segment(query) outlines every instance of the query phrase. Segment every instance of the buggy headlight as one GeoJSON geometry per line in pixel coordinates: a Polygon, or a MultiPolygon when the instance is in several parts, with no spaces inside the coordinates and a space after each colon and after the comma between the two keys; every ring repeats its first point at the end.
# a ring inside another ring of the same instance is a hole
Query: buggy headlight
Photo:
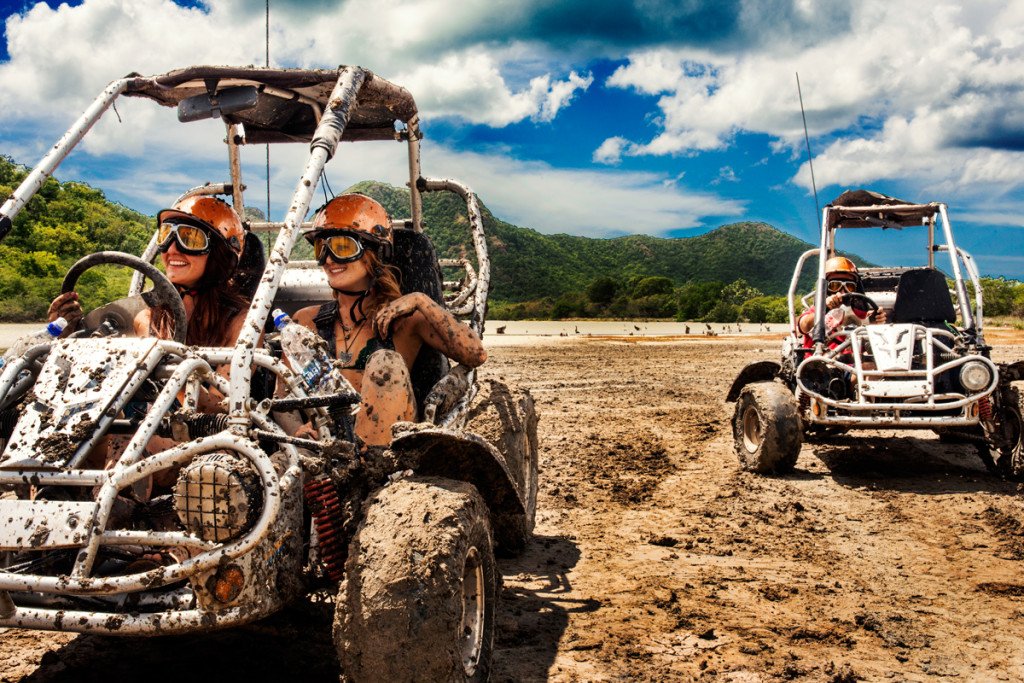
{"type": "Polygon", "coordinates": [[[203,540],[220,542],[236,538],[253,524],[262,506],[262,491],[258,477],[246,460],[226,453],[214,453],[199,456],[182,468],[174,490],[174,505],[180,521],[188,530],[203,540]]]}
{"type": "Polygon", "coordinates": [[[990,382],[992,377],[990,369],[983,363],[979,361],[969,361],[963,365],[960,371],[960,380],[961,384],[966,390],[974,392],[979,391],[987,387],[990,382]]]}

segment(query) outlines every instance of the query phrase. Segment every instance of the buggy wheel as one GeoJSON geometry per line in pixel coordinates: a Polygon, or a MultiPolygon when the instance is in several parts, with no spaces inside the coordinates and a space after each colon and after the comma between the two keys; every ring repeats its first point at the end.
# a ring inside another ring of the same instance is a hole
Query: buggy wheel
{"type": "Polygon", "coordinates": [[[400,680],[481,681],[488,678],[493,640],[498,581],[486,505],[472,484],[440,478],[413,477],[390,484],[370,496],[362,523],[352,543],[335,611],[334,636],[345,678],[351,682],[400,680]]]}
{"type": "Polygon", "coordinates": [[[1016,387],[1009,387],[1005,392],[1000,420],[1002,428],[1005,445],[999,449],[999,455],[996,465],[1001,475],[1015,481],[1024,481],[1024,398],[1016,387]]]}
{"type": "Polygon", "coordinates": [[[481,382],[479,390],[471,405],[467,418],[466,431],[481,435],[500,452],[524,504],[525,514],[505,514],[493,520],[498,554],[504,556],[515,555],[523,550],[531,538],[535,523],[538,488],[538,441],[537,434],[538,418],[532,397],[526,389],[511,388],[499,381],[490,380],[481,382]]]}
{"type": "Polygon", "coordinates": [[[746,470],[761,473],[789,473],[796,464],[802,441],[801,423],[795,398],[784,385],[773,382],[760,382],[745,386],[737,401],[733,421],[734,445],[741,467],[746,470]]]}

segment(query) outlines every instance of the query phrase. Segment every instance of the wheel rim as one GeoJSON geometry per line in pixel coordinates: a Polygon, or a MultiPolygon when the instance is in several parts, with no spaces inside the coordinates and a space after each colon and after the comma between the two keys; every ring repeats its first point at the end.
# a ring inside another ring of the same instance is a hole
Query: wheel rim
{"type": "Polygon", "coordinates": [[[762,430],[760,418],[754,406],[747,406],[742,416],[742,435],[744,448],[751,453],[755,453],[761,445],[762,439],[762,430]]]}
{"type": "Polygon", "coordinates": [[[462,659],[465,675],[473,676],[478,666],[483,648],[485,612],[485,598],[483,565],[479,551],[474,545],[467,554],[463,571],[462,590],[462,615],[460,632],[462,640],[462,659]]]}

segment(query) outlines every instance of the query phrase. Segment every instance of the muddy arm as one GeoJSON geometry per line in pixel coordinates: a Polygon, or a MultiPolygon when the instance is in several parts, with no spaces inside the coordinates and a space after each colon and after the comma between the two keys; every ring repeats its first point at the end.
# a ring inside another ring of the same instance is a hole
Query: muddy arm
{"type": "Polygon", "coordinates": [[[408,315],[407,322],[398,323],[411,325],[414,331],[424,343],[441,352],[447,357],[471,368],[479,367],[486,359],[487,355],[479,335],[467,325],[463,324],[426,295],[421,293],[412,293],[395,300],[381,310],[376,319],[378,334],[386,336],[391,325],[400,318],[408,315]]]}

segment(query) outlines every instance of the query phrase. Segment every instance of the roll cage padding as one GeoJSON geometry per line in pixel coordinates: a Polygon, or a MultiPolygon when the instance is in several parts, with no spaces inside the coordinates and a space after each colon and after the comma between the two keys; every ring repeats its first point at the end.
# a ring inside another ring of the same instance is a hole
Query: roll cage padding
{"type": "Polygon", "coordinates": [[[773,361],[757,361],[744,367],[733,383],[726,397],[727,402],[735,402],[746,385],[760,382],[773,381],[781,371],[781,365],[773,361]]]}
{"type": "Polygon", "coordinates": [[[901,276],[897,288],[892,319],[892,323],[915,323],[930,324],[953,323],[957,319],[945,276],[942,272],[934,269],[923,268],[905,271],[901,276]]]}
{"type": "MultiPolygon", "coordinates": [[[[427,235],[407,229],[394,229],[394,248],[392,262],[401,274],[400,285],[403,294],[414,292],[424,293],[444,308],[442,279],[435,248],[427,235]]],[[[418,407],[422,412],[425,399],[436,383],[447,374],[450,369],[448,359],[439,351],[423,345],[411,369],[411,378],[418,407]]]]}

